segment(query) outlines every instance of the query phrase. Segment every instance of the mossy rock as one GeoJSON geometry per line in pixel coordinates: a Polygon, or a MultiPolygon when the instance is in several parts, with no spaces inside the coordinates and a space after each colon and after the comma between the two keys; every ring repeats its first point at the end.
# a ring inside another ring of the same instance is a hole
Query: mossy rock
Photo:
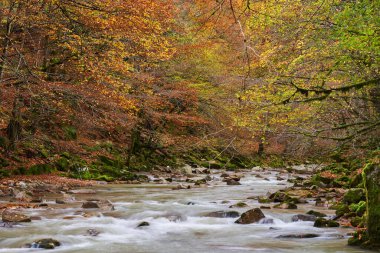
{"type": "Polygon", "coordinates": [[[314,227],[338,227],[340,226],[339,223],[333,220],[329,220],[322,218],[317,218],[314,224],[314,227]]]}
{"type": "Polygon", "coordinates": [[[326,217],[327,215],[323,213],[317,211],[311,210],[309,211],[305,214],[313,215],[317,217],[326,217]]]}
{"type": "Polygon", "coordinates": [[[259,203],[270,203],[271,201],[271,200],[267,198],[259,197],[258,200],[259,203]]]}
{"type": "Polygon", "coordinates": [[[342,201],[348,204],[355,203],[361,202],[359,201],[365,200],[365,194],[364,189],[360,188],[353,188],[349,190],[348,190],[344,196],[342,201]]]}
{"type": "Polygon", "coordinates": [[[350,212],[349,206],[345,204],[341,203],[339,204],[337,204],[331,207],[331,209],[335,209],[336,211],[336,215],[339,216],[343,216],[345,214],[350,212]]]}
{"type": "Polygon", "coordinates": [[[315,185],[323,187],[323,186],[328,185],[334,181],[334,179],[328,177],[324,177],[319,174],[315,175],[311,178],[311,180],[312,184],[316,184],[315,185]]]}

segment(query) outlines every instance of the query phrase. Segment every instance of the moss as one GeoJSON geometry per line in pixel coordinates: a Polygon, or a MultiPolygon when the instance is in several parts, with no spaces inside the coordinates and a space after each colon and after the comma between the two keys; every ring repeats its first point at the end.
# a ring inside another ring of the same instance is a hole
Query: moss
{"type": "Polygon", "coordinates": [[[360,188],[353,188],[351,189],[345,193],[344,198],[343,196],[343,201],[348,204],[355,203],[357,203],[361,201],[361,200],[365,200],[365,194],[364,189],[360,188]]]}
{"type": "Polygon", "coordinates": [[[354,212],[359,216],[363,216],[364,212],[365,214],[366,208],[366,202],[364,201],[360,201],[360,202],[356,204],[356,203],[351,204],[349,207],[349,209],[353,212],[354,212]]]}
{"type": "Polygon", "coordinates": [[[349,237],[348,244],[348,245],[353,246],[359,246],[368,241],[368,236],[366,232],[361,230],[357,231],[356,231],[350,239],[349,237]]]}
{"type": "Polygon", "coordinates": [[[5,159],[1,157],[0,158],[0,169],[3,168],[7,167],[8,165],[9,167],[9,162],[5,159]]]}
{"type": "Polygon", "coordinates": [[[100,175],[102,176],[98,176],[92,179],[94,179],[100,181],[104,181],[109,182],[114,181],[114,178],[107,175],[100,175]]]}
{"type": "Polygon", "coordinates": [[[380,168],[379,164],[372,163],[368,163],[363,171],[363,176],[365,187],[366,193],[367,207],[367,218],[368,244],[372,245],[375,247],[380,248],[380,168]]]}
{"type": "Polygon", "coordinates": [[[339,227],[339,223],[333,220],[327,220],[323,218],[320,217],[315,220],[314,227],[339,227]]]}
{"type": "Polygon", "coordinates": [[[0,178],[9,177],[10,175],[10,171],[5,169],[0,169],[0,178]]]}
{"type": "Polygon", "coordinates": [[[259,203],[269,203],[272,201],[270,199],[266,198],[259,197],[258,200],[259,203]]]}
{"type": "Polygon", "coordinates": [[[77,131],[75,127],[73,126],[64,126],[65,127],[62,127],[63,132],[64,130],[64,136],[65,140],[76,140],[77,138],[77,131]]]}
{"type": "Polygon", "coordinates": [[[317,211],[311,210],[309,211],[305,214],[313,215],[317,217],[326,217],[327,215],[323,213],[317,211]]]}
{"type": "Polygon", "coordinates": [[[331,209],[335,209],[336,211],[336,215],[339,216],[343,216],[345,214],[350,212],[349,206],[345,204],[341,203],[337,204],[336,204],[332,206],[331,205],[331,209]]]}

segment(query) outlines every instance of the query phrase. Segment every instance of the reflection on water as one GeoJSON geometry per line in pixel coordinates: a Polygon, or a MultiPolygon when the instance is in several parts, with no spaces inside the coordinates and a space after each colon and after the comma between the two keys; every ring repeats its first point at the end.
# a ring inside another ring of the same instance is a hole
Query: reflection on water
{"type": "MultiPolygon", "coordinates": [[[[49,209],[38,209],[25,211],[30,215],[41,216],[42,220],[20,225],[13,228],[0,228],[0,253],[7,252],[36,252],[44,250],[19,248],[26,244],[42,238],[53,238],[61,242],[62,246],[50,251],[55,252],[85,253],[96,252],[119,253],[126,252],[141,253],[222,252],[282,252],[286,253],[301,252],[366,252],[359,249],[347,247],[346,243],[347,239],[346,235],[350,230],[338,228],[321,229],[313,227],[313,222],[290,222],[293,214],[306,212],[311,209],[318,209],[310,204],[306,205],[300,205],[298,210],[284,210],[276,209],[262,210],[266,216],[273,219],[274,224],[256,224],[244,225],[234,224],[235,218],[219,218],[203,217],[204,214],[211,211],[230,210],[229,206],[240,201],[247,203],[250,207],[233,209],[242,212],[261,205],[255,200],[246,198],[253,196],[264,195],[268,192],[273,192],[283,187],[276,179],[276,173],[272,172],[269,176],[269,181],[248,174],[242,180],[240,186],[227,186],[221,183],[211,187],[176,191],[170,190],[171,186],[157,185],[108,185],[96,187],[98,193],[90,198],[108,199],[114,203],[116,210],[106,213],[92,212],[87,219],[76,211],[81,210],[79,203],[66,206],[63,210],[53,203],[55,196],[48,197],[49,209]],[[321,235],[317,238],[305,239],[277,239],[278,235],[313,233],[321,235]],[[87,229],[95,229],[101,233],[97,236],[91,236],[86,233],[87,229]],[[149,222],[150,226],[135,228],[143,221],[149,222]],[[175,223],[170,217],[181,216],[175,223]]],[[[89,198],[89,195],[76,196],[79,201],[89,198]]],[[[329,215],[334,213],[330,210],[322,210],[329,215]]]]}

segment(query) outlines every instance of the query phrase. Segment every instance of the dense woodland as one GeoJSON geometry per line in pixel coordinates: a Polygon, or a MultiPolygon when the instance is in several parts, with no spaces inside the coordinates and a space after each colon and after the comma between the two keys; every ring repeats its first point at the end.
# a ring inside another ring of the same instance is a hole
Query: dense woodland
{"type": "MultiPolygon", "coordinates": [[[[54,173],[75,178],[103,180],[128,179],[135,177],[135,171],[147,171],[168,166],[175,168],[188,164],[214,168],[234,169],[262,165],[284,167],[289,164],[311,162],[330,164],[331,173],[355,178],[365,167],[368,173],[379,176],[380,104],[380,0],[374,0],[301,0],[141,0],[137,1],[89,0],[0,0],[0,176],[5,177],[21,174],[37,174],[54,173]]],[[[380,202],[371,218],[379,224],[371,233],[380,239],[380,202]]],[[[380,188],[374,187],[375,200],[380,188]]]]}

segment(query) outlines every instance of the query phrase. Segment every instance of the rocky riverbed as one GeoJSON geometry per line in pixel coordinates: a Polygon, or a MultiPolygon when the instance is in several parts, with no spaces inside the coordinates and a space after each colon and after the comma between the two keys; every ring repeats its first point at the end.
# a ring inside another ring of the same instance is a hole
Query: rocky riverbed
{"type": "Polygon", "coordinates": [[[335,210],[329,209],[330,204],[344,196],[345,191],[339,188],[325,188],[308,184],[308,179],[316,166],[304,166],[286,170],[279,170],[256,168],[236,172],[220,171],[186,167],[181,174],[165,169],[141,176],[141,181],[110,184],[103,182],[87,182],[50,177],[42,178],[20,178],[5,180],[0,184],[2,222],[0,226],[0,252],[25,252],[52,249],[56,252],[227,252],[359,252],[366,251],[346,246],[347,240],[353,230],[345,219],[336,216],[335,210]]]}

